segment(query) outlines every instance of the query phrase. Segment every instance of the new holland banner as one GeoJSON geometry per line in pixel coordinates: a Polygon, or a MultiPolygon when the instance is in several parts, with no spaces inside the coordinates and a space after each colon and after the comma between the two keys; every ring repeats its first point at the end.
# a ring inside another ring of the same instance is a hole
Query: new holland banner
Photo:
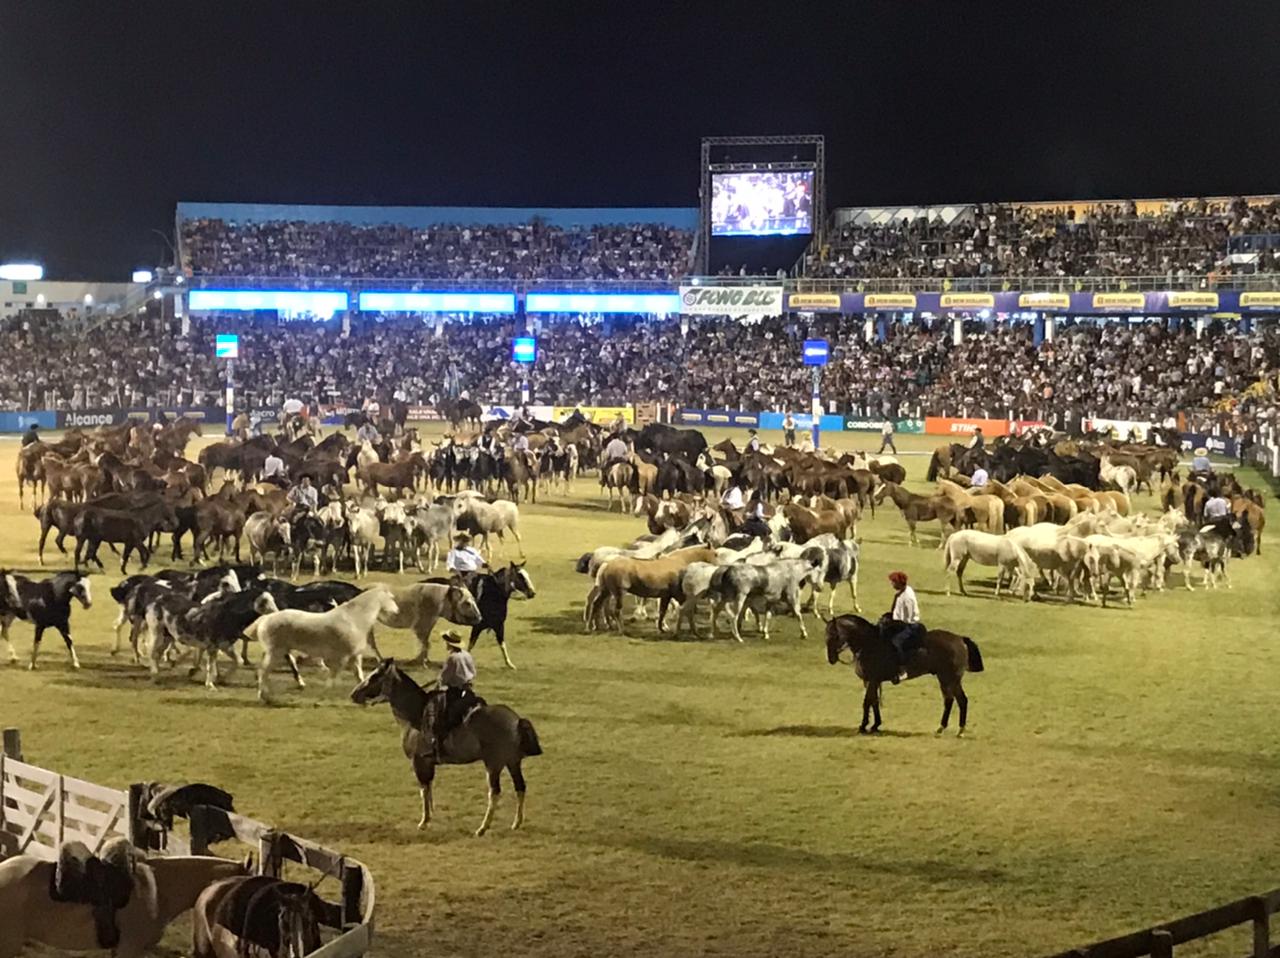
{"type": "Polygon", "coordinates": [[[681,314],[697,316],[746,316],[763,318],[780,316],[783,311],[783,286],[680,286],[681,314]]]}

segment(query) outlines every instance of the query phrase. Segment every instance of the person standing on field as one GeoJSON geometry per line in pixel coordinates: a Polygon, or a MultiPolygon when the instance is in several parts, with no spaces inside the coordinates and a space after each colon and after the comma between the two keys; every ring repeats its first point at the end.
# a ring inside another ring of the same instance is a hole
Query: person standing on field
{"type": "Polygon", "coordinates": [[[880,454],[884,453],[886,448],[891,449],[894,455],[898,454],[894,441],[894,422],[890,419],[886,418],[883,423],[881,428],[882,442],[876,454],[880,454]]]}

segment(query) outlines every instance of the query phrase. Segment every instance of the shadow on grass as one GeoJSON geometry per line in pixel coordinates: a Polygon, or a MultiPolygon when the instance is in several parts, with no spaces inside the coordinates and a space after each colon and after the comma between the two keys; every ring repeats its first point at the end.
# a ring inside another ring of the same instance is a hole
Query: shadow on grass
{"type": "MultiPolygon", "coordinates": [[[[764,729],[752,729],[737,733],[737,737],[795,737],[818,738],[860,738],[857,729],[854,725],[825,726],[803,725],[791,725],[764,729]]],[[[922,732],[888,729],[883,729],[866,737],[870,739],[881,738],[919,738],[926,737],[926,733],[922,732]]]]}
{"type": "Polygon", "coordinates": [[[930,881],[954,881],[964,883],[998,884],[1014,880],[1002,869],[967,865],[963,863],[933,859],[891,858],[869,852],[865,855],[847,852],[828,854],[779,845],[711,840],[697,841],[666,837],[652,837],[629,841],[625,846],[646,854],[696,863],[717,862],[749,867],[797,869],[846,873],[854,870],[877,874],[887,873],[930,881]]]}

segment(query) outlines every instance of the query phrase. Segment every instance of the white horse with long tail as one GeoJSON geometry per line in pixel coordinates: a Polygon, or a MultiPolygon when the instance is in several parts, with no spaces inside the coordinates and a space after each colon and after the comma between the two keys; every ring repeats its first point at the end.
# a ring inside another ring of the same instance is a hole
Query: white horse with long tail
{"type": "MultiPolygon", "coordinates": [[[[1010,591],[1022,591],[1024,600],[1031,600],[1037,574],[1037,568],[1023,547],[1009,537],[972,530],[962,530],[949,536],[944,547],[945,567],[948,573],[954,573],[960,593],[967,596],[963,580],[964,569],[971,560],[981,565],[998,567],[995,594],[998,598],[1005,575],[1010,575],[1010,591]]],[[[946,594],[951,595],[951,582],[948,577],[946,594]]]]}
{"type": "Polygon", "coordinates": [[[377,655],[372,642],[372,629],[380,616],[390,619],[401,611],[392,593],[383,586],[375,586],[332,609],[319,613],[293,609],[278,610],[267,592],[259,601],[261,610],[267,612],[245,629],[245,635],[258,640],[264,649],[258,675],[259,700],[266,703],[270,697],[269,677],[271,670],[286,663],[290,666],[298,687],[304,688],[305,684],[298,670],[295,653],[302,653],[322,664],[331,685],[336,672],[351,664],[360,682],[365,678],[362,655],[377,655]]]}

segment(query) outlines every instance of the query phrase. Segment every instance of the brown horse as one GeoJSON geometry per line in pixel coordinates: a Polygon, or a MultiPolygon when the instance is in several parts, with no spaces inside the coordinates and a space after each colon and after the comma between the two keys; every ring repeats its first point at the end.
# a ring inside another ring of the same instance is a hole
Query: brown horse
{"type": "MultiPolygon", "coordinates": [[[[880,700],[882,683],[896,678],[898,665],[896,654],[876,625],[857,615],[842,615],[831,620],[826,627],[828,664],[836,664],[842,651],[847,648],[853,653],[855,670],[865,687],[860,734],[877,732],[881,725],[880,700]],[[874,724],[868,729],[869,716],[874,711],[874,724]]],[[[962,686],[964,672],[983,672],[985,667],[978,646],[971,638],[943,630],[931,629],[925,633],[922,647],[909,654],[907,662],[907,680],[931,674],[936,676],[943,696],[944,706],[938,735],[947,728],[953,703],[959,706],[959,735],[964,734],[967,718],[968,700],[962,686]]]]}
{"type": "Polygon", "coordinates": [[[909,528],[909,538],[911,545],[917,545],[916,524],[921,521],[938,520],[941,526],[939,549],[944,544],[950,531],[957,529],[962,516],[958,505],[946,497],[941,495],[928,497],[915,494],[893,482],[885,482],[873,500],[880,503],[888,496],[900,510],[909,528]]]}

